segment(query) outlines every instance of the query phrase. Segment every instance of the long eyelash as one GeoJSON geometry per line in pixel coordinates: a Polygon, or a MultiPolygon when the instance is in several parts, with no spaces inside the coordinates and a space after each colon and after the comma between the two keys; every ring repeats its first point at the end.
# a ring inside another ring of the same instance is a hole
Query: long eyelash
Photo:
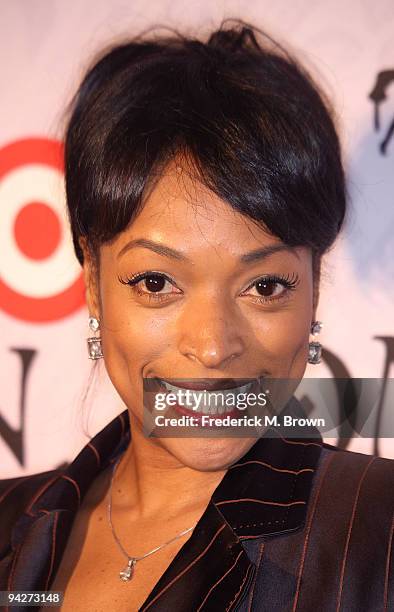
{"type": "Polygon", "coordinates": [[[267,297],[261,296],[251,296],[252,300],[260,303],[264,303],[278,301],[289,297],[289,292],[293,291],[299,285],[300,279],[297,274],[290,275],[283,276],[277,275],[264,275],[256,279],[248,288],[249,289],[253,286],[260,281],[264,280],[265,282],[269,282],[281,284],[285,287],[284,293],[278,296],[267,297]]]}
{"type": "Polygon", "coordinates": [[[283,276],[275,275],[262,276],[255,280],[253,284],[257,283],[258,281],[262,280],[270,282],[276,282],[285,285],[289,290],[294,289],[298,285],[300,280],[297,274],[290,275],[283,276]]]}
{"type": "Polygon", "coordinates": [[[168,294],[152,293],[145,291],[141,291],[138,287],[138,283],[148,277],[154,274],[159,275],[172,284],[173,284],[172,280],[166,274],[152,270],[141,273],[137,273],[125,279],[119,276],[118,277],[119,282],[126,285],[129,285],[138,295],[143,296],[148,299],[149,302],[161,302],[169,298],[168,294]]]}
{"type": "Polygon", "coordinates": [[[159,275],[166,279],[167,281],[172,282],[172,281],[166,274],[152,270],[140,273],[137,273],[126,278],[125,279],[119,276],[118,277],[119,282],[126,285],[134,286],[140,281],[154,274],[159,275]]]}

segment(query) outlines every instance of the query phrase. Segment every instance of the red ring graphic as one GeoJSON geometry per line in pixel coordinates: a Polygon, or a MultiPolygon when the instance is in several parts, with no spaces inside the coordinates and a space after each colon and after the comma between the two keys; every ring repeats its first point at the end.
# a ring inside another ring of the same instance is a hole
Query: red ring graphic
{"type": "MultiPolygon", "coordinates": [[[[34,298],[20,294],[12,289],[0,279],[0,308],[13,317],[27,321],[37,323],[51,322],[60,319],[69,315],[85,304],[83,275],[81,274],[67,289],[53,296],[42,298],[34,298]]],[[[32,138],[16,141],[0,149],[0,179],[8,173],[16,168],[24,165],[37,163],[49,166],[63,172],[63,145],[60,141],[41,138],[32,138]]]]}

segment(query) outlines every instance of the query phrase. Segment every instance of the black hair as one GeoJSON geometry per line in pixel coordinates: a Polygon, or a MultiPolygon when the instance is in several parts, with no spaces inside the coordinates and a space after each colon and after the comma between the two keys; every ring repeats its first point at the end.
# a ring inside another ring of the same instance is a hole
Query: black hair
{"type": "Polygon", "coordinates": [[[345,182],[339,142],[329,105],[310,76],[289,53],[262,31],[237,19],[230,27],[225,22],[204,41],[175,32],[168,36],[142,36],[110,49],[88,70],[73,101],[65,142],[66,193],[76,256],[84,263],[79,239],[82,235],[93,249],[113,239],[128,226],[141,208],[146,187],[152,176],[178,153],[191,158],[200,180],[234,209],[266,228],[289,246],[310,246],[315,257],[326,252],[333,243],[343,224],[346,208],[345,182]]]}

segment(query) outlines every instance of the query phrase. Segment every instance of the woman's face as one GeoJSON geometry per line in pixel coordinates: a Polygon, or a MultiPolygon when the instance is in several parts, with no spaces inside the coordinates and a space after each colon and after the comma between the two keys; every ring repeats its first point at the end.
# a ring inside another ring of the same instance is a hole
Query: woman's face
{"type": "MultiPolygon", "coordinates": [[[[307,362],[310,327],[316,305],[312,269],[311,250],[303,247],[291,248],[234,210],[200,183],[192,179],[175,160],[167,168],[148,196],[138,217],[112,243],[101,246],[99,272],[97,276],[89,259],[85,259],[89,313],[100,319],[102,344],[106,367],[113,384],[127,406],[134,426],[143,422],[143,379],[156,377],[161,379],[254,378],[265,376],[272,378],[302,378],[307,362]],[[277,277],[266,283],[267,277],[277,277]]],[[[153,443],[160,445],[182,464],[200,470],[224,470],[245,453],[257,438],[227,437],[193,437],[151,438],[153,443]]]]}

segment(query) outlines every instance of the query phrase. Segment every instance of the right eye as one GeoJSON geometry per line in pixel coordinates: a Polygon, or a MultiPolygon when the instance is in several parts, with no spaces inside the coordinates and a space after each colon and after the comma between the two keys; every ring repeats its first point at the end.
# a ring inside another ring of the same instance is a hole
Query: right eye
{"type": "Polygon", "coordinates": [[[139,273],[128,278],[126,280],[119,278],[119,281],[123,284],[128,284],[136,294],[142,297],[146,297],[150,300],[162,301],[171,295],[179,295],[179,290],[173,291],[176,288],[172,280],[163,273],[153,272],[145,272],[143,273],[139,273]]]}

